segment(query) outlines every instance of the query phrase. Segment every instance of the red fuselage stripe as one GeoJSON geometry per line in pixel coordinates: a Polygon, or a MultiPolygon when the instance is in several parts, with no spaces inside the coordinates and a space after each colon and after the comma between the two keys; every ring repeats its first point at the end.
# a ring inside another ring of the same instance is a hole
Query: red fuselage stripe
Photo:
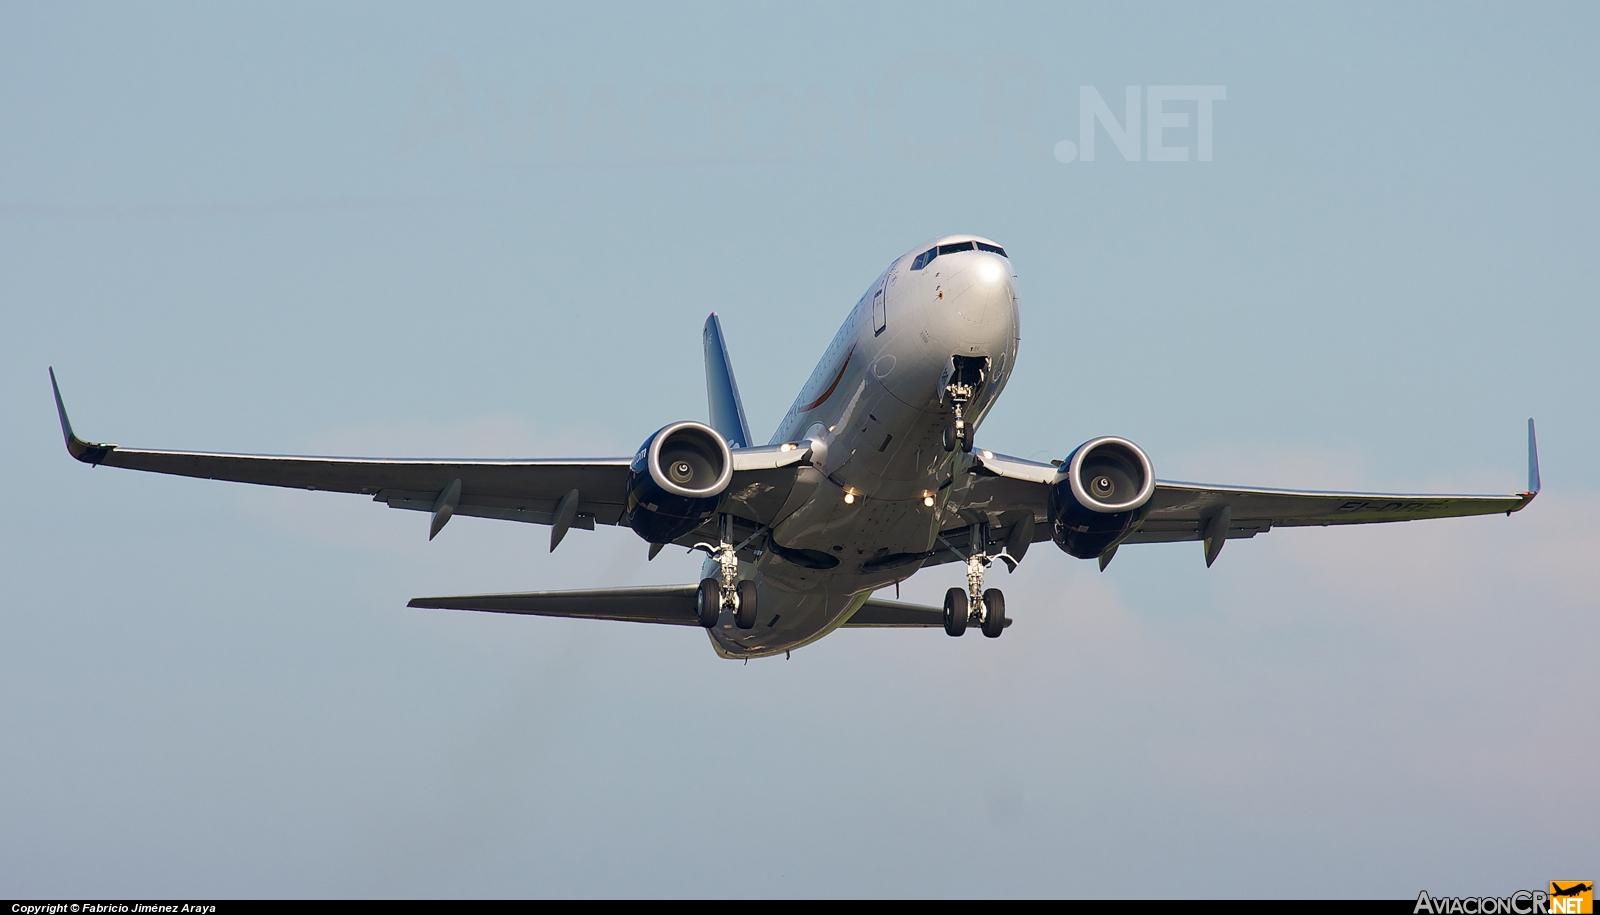
{"type": "Polygon", "coordinates": [[[827,400],[834,392],[839,384],[856,347],[852,346],[842,363],[838,372],[829,387],[814,401],[801,407],[799,412],[805,412],[815,408],[827,400]]]}

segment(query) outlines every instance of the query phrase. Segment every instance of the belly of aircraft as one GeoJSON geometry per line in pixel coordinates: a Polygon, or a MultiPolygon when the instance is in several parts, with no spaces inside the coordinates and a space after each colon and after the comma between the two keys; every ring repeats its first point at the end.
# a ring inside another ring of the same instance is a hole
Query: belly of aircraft
{"type": "Polygon", "coordinates": [[[730,622],[710,632],[718,653],[730,658],[767,656],[799,648],[837,629],[876,591],[904,580],[920,569],[939,532],[938,499],[932,507],[926,504],[924,494],[938,492],[937,476],[925,477],[909,487],[904,482],[882,481],[874,488],[858,476],[849,488],[862,490],[850,503],[844,500],[847,488],[830,479],[821,486],[814,497],[773,530],[773,539],[785,549],[767,549],[754,564],[741,563],[740,577],[757,583],[759,616],[753,630],[739,630],[730,622]]]}
{"type": "Polygon", "coordinates": [[[728,658],[753,658],[770,656],[797,649],[827,635],[845,622],[870,596],[870,592],[853,593],[825,587],[803,592],[787,591],[762,575],[756,578],[761,611],[757,624],[752,630],[741,630],[729,623],[709,632],[712,642],[719,655],[728,658]]]}

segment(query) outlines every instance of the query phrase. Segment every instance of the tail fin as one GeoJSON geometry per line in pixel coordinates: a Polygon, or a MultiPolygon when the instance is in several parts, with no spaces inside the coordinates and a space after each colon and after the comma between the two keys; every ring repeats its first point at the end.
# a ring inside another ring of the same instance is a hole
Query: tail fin
{"type": "Polygon", "coordinates": [[[717,314],[708,315],[703,334],[704,339],[709,409],[709,425],[726,439],[732,448],[751,447],[751,438],[717,314]]]}

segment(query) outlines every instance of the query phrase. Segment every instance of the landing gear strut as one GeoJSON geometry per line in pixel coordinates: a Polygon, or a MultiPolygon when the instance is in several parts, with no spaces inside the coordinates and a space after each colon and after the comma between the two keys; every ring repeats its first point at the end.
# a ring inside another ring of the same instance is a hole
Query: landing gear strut
{"type": "Polygon", "coordinates": [[[947,591],[944,603],[944,629],[952,637],[963,635],[969,622],[978,622],[985,637],[998,638],[1004,630],[1006,624],[1004,596],[999,589],[984,589],[985,570],[996,558],[986,553],[987,531],[983,525],[973,525],[967,562],[967,589],[952,588],[947,591]]]}
{"type": "Polygon", "coordinates": [[[943,445],[946,452],[954,451],[958,444],[965,453],[972,452],[972,429],[965,416],[966,409],[986,377],[988,362],[987,357],[971,357],[953,356],[948,364],[943,378],[944,386],[941,392],[941,401],[948,396],[953,407],[953,416],[943,431],[943,445]]]}
{"type": "Polygon", "coordinates": [[[965,421],[964,408],[970,397],[970,390],[960,394],[956,393],[955,389],[968,387],[964,385],[951,384],[946,390],[952,397],[954,409],[953,415],[947,422],[942,433],[942,444],[946,452],[953,452],[959,444],[963,452],[968,453],[972,451],[972,438],[970,425],[965,421]]]}
{"type": "Polygon", "coordinates": [[[747,630],[754,627],[757,614],[757,591],[754,581],[739,580],[738,550],[759,535],[754,535],[736,546],[733,542],[733,519],[731,515],[720,515],[719,520],[720,536],[718,544],[700,543],[694,548],[703,550],[718,562],[719,577],[702,579],[696,597],[696,612],[698,624],[710,630],[718,625],[721,611],[725,609],[733,611],[735,626],[747,630]]]}

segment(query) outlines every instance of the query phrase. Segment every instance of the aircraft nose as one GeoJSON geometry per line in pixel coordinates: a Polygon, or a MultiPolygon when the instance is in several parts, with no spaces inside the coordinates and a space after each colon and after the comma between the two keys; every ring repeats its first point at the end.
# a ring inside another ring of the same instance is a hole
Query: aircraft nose
{"type": "Polygon", "coordinates": [[[1005,264],[998,257],[986,257],[974,267],[977,284],[983,288],[992,289],[1005,281],[1007,272],[1005,264]]]}
{"type": "MultiPolygon", "coordinates": [[[[998,325],[1010,325],[1013,295],[1009,263],[998,257],[985,255],[970,267],[970,286],[957,295],[954,302],[956,312],[966,321],[986,328],[998,325]]],[[[997,328],[1003,335],[1005,327],[997,328]]]]}

